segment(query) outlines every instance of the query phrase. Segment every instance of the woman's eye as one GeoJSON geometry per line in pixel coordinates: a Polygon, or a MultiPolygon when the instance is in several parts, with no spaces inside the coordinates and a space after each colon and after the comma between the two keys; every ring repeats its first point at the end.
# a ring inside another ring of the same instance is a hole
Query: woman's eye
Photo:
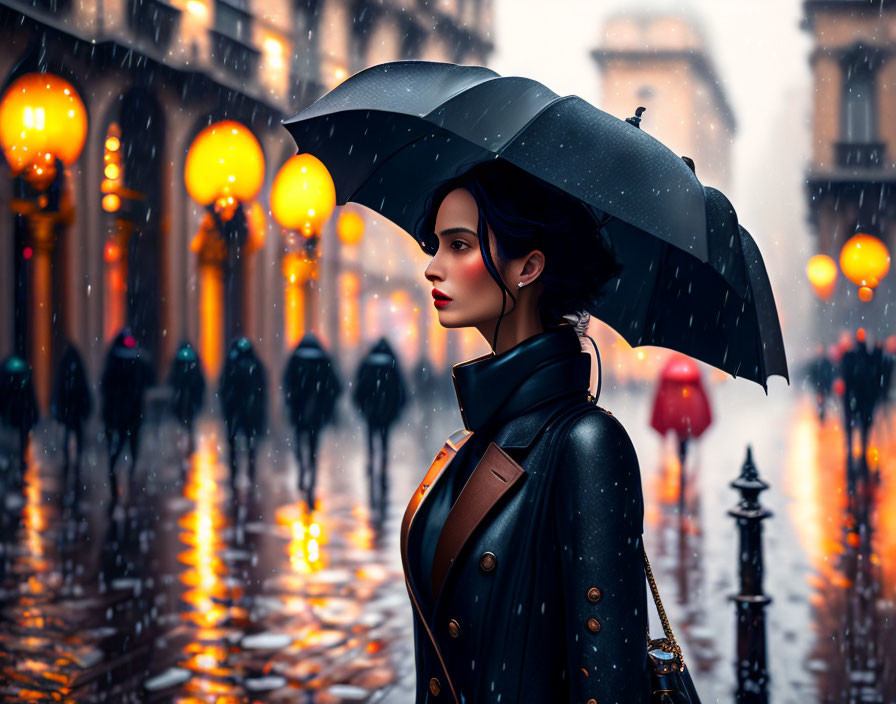
{"type": "Polygon", "coordinates": [[[457,240],[452,241],[451,246],[452,249],[462,249],[465,247],[469,247],[469,246],[465,241],[457,239],[457,240]],[[454,245],[459,244],[463,245],[463,246],[459,248],[454,245]]]}

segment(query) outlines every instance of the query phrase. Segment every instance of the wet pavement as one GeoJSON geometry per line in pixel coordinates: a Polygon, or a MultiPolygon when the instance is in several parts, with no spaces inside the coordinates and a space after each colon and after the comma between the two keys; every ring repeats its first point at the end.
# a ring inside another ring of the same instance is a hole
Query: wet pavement
{"type": "MultiPolygon", "coordinates": [[[[423,428],[416,409],[391,441],[390,505],[383,521],[368,510],[363,437],[350,412],[344,425],[322,436],[317,506],[310,512],[296,490],[296,462],[285,440],[268,440],[260,447],[258,492],[241,477],[238,502],[232,500],[218,422],[208,417],[199,427],[197,449],[187,461],[178,430],[169,422],[147,428],[137,469],[122,504],[110,514],[101,445],[92,442],[85,459],[84,488],[75,506],[65,501],[54,429],[42,425],[34,437],[22,495],[5,497],[0,586],[0,691],[3,701],[120,702],[413,702],[414,668],[411,615],[398,554],[398,525],[408,498],[446,435],[461,425],[454,407],[435,429],[423,428]]],[[[761,477],[772,486],[759,499],[775,514],[764,522],[768,639],[771,700],[779,702],[885,702],[896,696],[896,664],[885,645],[892,639],[896,550],[896,417],[889,415],[872,437],[870,463],[881,478],[867,503],[847,502],[844,441],[837,411],[819,424],[811,400],[779,384],[766,397],[760,387],[741,380],[709,386],[717,422],[689,453],[684,515],[679,515],[678,465],[671,439],[664,443],[647,427],[651,394],[605,388],[601,402],[629,429],[641,463],[646,506],[645,541],[664,603],[704,702],[734,702],[735,611],[729,596],[737,591],[737,530],[728,511],[740,498],[728,485],[739,473],[749,443],[761,477]]],[[[660,636],[659,619],[652,615],[651,635],[660,636]]],[[[124,487],[130,458],[118,467],[124,487]]]]}

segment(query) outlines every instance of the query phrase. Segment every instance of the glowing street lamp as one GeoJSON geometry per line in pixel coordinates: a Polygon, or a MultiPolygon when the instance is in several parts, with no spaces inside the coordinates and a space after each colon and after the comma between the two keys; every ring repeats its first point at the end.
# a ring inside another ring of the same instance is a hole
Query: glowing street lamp
{"type": "Polygon", "coordinates": [[[324,224],[331,216],[336,203],[335,189],[331,176],[322,162],[310,154],[298,154],[287,160],[276,175],[271,190],[271,212],[278,223],[287,231],[283,264],[285,303],[285,340],[289,348],[295,346],[308,327],[309,309],[308,283],[317,278],[317,262],[319,235],[324,224]],[[298,231],[304,238],[303,246],[298,246],[296,236],[288,231],[298,231]]]}
{"type": "Polygon", "coordinates": [[[829,300],[836,286],[837,270],[837,266],[832,258],[824,254],[817,254],[809,259],[806,269],[807,276],[816,294],[821,300],[825,301],[829,300]]]}
{"type": "Polygon", "coordinates": [[[885,244],[877,238],[869,234],[857,233],[844,244],[840,254],[840,267],[846,277],[853,283],[860,287],[859,292],[859,298],[866,302],[871,300],[873,296],[873,290],[888,273],[890,266],[890,254],[885,244]]]}
{"type": "Polygon", "coordinates": [[[343,244],[350,246],[359,244],[363,236],[365,226],[363,218],[357,212],[345,210],[341,213],[337,222],[337,231],[339,238],[343,244]]]}
{"type": "Polygon", "coordinates": [[[220,369],[224,346],[220,326],[222,302],[225,321],[224,337],[228,341],[242,332],[245,282],[244,269],[247,259],[242,255],[252,248],[249,218],[244,207],[260,192],[264,176],[264,156],[257,139],[247,127],[236,121],[226,120],[207,126],[193,141],[187,155],[184,174],[186,187],[191,197],[206,209],[206,216],[190,248],[198,254],[200,269],[200,354],[209,375],[216,377],[220,369]]]}
{"type": "Polygon", "coordinates": [[[28,239],[15,241],[14,314],[14,336],[17,354],[31,358],[37,395],[42,408],[46,409],[49,402],[53,336],[52,253],[54,248],[57,225],[72,223],[75,209],[67,195],[64,170],[75,162],[83,149],[87,130],[86,109],[74,87],[59,76],[46,73],[27,73],[12,81],[0,100],[0,146],[17,182],[16,194],[11,203],[12,210],[28,219],[28,239]],[[29,274],[31,284],[29,293],[31,314],[26,309],[24,292],[29,274]],[[26,353],[26,339],[30,344],[30,354],[26,353]]]}

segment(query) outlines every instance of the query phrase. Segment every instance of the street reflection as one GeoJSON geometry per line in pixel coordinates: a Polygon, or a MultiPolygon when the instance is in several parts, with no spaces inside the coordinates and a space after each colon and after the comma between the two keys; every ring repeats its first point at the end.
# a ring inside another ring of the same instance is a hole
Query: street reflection
{"type": "Polygon", "coordinates": [[[893,599],[894,594],[893,565],[896,555],[896,534],[893,523],[896,506],[896,472],[891,458],[896,457],[892,415],[882,415],[872,434],[867,456],[872,481],[867,484],[860,482],[851,496],[847,489],[847,466],[843,431],[837,419],[829,418],[821,424],[808,403],[800,407],[792,429],[786,479],[795,499],[791,505],[793,520],[815,573],[810,576],[812,606],[817,640],[809,656],[809,669],[814,672],[822,701],[881,702],[896,689],[896,673],[890,649],[886,647],[896,635],[893,599]]]}
{"type": "Polygon", "coordinates": [[[105,469],[88,464],[88,490],[72,508],[63,510],[59,465],[38,441],[33,443],[20,495],[4,496],[0,588],[0,701],[72,702],[127,701],[225,704],[232,702],[364,700],[396,682],[398,668],[413,663],[395,649],[408,641],[407,604],[400,573],[390,561],[395,535],[383,549],[378,544],[377,524],[366,505],[361,462],[355,478],[330,465],[322,470],[337,481],[323,483],[313,512],[296,495],[291,468],[276,461],[293,455],[273,452],[259,465],[260,491],[231,493],[218,423],[207,418],[197,429],[197,444],[182,479],[182,455],[165,427],[147,434],[150,451],[135,473],[130,502],[108,512],[102,509],[108,489],[97,480],[105,469]]]}
{"type": "Polygon", "coordinates": [[[211,435],[204,433],[193,455],[184,490],[185,497],[195,503],[193,508],[178,521],[181,542],[189,548],[179,554],[179,562],[187,567],[180,577],[180,582],[187,588],[181,597],[188,607],[181,614],[183,620],[196,626],[193,638],[183,649],[184,659],[178,664],[194,674],[184,689],[188,696],[178,702],[218,701],[225,695],[236,696],[233,682],[234,669],[229,663],[229,646],[226,640],[228,630],[221,628],[232,616],[238,618],[245,614],[231,613],[231,605],[240,589],[226,582],[227,568],[221,556],[227,546],[224,536],[230,525],[222,506],[229,498],[220,486],[227,481],[227,469],[219,461],[211,435]]]}
{"type": "MultiPolygon", "coordinates": [[[[690,453],[689,466],[682,468],[677,449],[665,442],[660,455],[660,466],[651,478],[654,484],[652,494],[657,497],[656,505],[645,509],[645,522],[651,532],[659,538],[648,552],[654,572],[659,576],[660,596],[664,598],[663,605],[670,614],[675,636],[680,640],[688,665],[698,673],[711,673],[720,658],[713,629],[707,623],[705,584],[705,569],[701,512],[701,498],[697,479],[700,471],[698,452],[690,453]],[[686,473],[685,494],[680,496],[682,470],[686,473]],[[675,586],[676,590],[662,589],[664,585],[675,586]]],[[[660,633],[651,633],[651,637],[660,637],[660,633]]]]}

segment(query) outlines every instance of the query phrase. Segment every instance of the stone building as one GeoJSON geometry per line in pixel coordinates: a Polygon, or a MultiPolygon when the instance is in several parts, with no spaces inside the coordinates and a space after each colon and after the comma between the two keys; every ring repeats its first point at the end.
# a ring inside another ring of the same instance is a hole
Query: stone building
{"type": "MultiPolygon", "coordinates": [[[[803,28],[811,35],[813,47],[809,59],[813,84],[811,157],[806,174],[806,195],[815,253],[825,254],[837,261],[844,243],[858,231],[880,238],[892,253],[896,240],[896,91],[896,61],[892,60],[896,44],[896,7],[892,2],[868,3],[846,0],[804,0],[803,28]]],[[[857,298],[858,287],[840,274],[832,299],[826,304],[818,303],[816,310],[816,333],[819,340],[832,343],[843,328],[868,327],[874,340],[896,332],[894,276],[892,270],[876,289],[872,300],[864,303],[857,298]]]]}
{"type": "MultiPolygon", "coordinates": [[[[51,364],[66,339],[76,342],[97,380],[107,344],[124,323],[130,325],[161,376],[182,338],[197,343],[202,327],[201,268],[220,266],[198,238],[206,211],[188,195],[184,179],[185,158],[195,136],[209,124],[228,118],[249,127],[264,153],[264,184],[254,204],[246,204],[257,252],[247,255],[239,327],[254,342],[276,385],[286,356],[283,258],[288,236],[269,214],[269,193],[275,175],[297,148],[280,122],[350,75],[372,64],[401,59],[423,59],[485,65],[492,50],[492,0],[171,0],[107,0],[91,3],[50,0],[31,2],[11,0],[0,6],[0,68],[3,90],[26,72],[50,72],[73,84],[87,110],[87,136],[81,155],[64,173],[70,209],[54,220],[36,255],[37,221],[18,206],[16,180],[5,160],[0,160],[0,277],[4,290],[0,298],[0,356],[22,349],[33,365],[41,399],[46,404],[51,364]],[[104,208],[108,145],[120,141],[122,206],[104,208]],[[24,299],[33,300],[52,322],[51,340],[42,340],[24,299]],[[37,261],[51,264],[48,278],[35,270],[37,261]]],[[[339,206],[320,233],[318,278],[309,282],[302,329],[311,329],[337,354],[345,373],[380,335],[387,335],[409,366],[431,349],[437,366],[445,366],[453,334],[439,329],[423,272],[428,259],[407,234],[363,207],[348,205],[364,217],[366,229],[360,245],[342,246],[335,229],[339,206]]],[[[218,359],[226,342],[218,332],[214,350],[199,351],[218,359]]]]}
{"type": "Polygon", "coordinates": [[[731,177],[731,144],[736,127],[734,115],[720,82],[699,23],[695,18],[682,14],[643,11],[614,15],[604,23],[600,45],[591,54],[601,72],[601,109],[620,118],[630,117],[638,106],[647,107],[640,126],[679,155],[689,156],[695,161],[697,174],[702,183],[727,192],[731,177]]]}

